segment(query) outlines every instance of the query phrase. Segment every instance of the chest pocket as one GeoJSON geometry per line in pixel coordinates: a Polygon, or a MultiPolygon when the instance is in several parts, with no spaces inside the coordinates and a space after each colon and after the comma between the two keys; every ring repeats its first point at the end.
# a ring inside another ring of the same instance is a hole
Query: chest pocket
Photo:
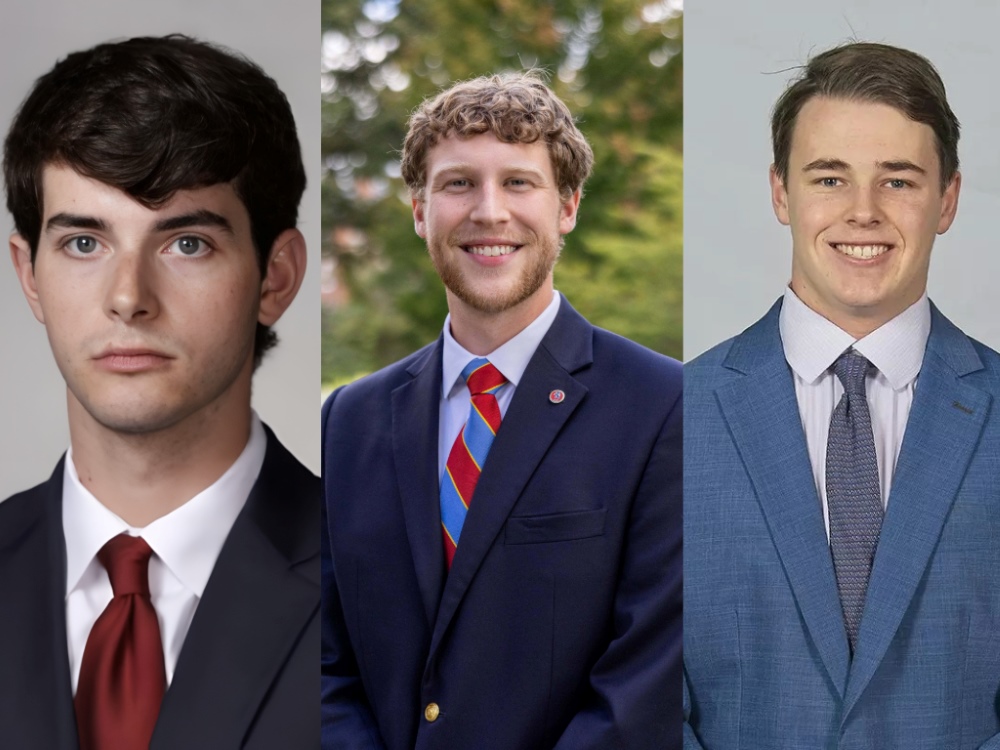
{"type": "Polygon", "coordinates": [[[564,513],[527,516],[510,516],[505,526],[504,541],[506,545],[532,544],[583,539],[602,535],[604,531],[606,508],[594,510],[580,511],[564,513]]]}

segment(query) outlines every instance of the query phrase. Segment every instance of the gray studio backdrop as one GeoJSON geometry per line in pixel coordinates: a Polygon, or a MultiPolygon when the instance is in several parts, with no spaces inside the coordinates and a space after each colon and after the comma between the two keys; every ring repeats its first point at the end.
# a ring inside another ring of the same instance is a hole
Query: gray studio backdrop
{"type": "Polygon", "coordinates": [[[1000,3],[963,0],[948,3],[911,0],[817,2],[813,0],[698,0],[685,7],[685,144],[684,353],[687,360],[749,326],[781,295],[790,275],[791,241],[788,229],[778,224],[771,210],[767,176],[771,158],[769,122],[770,109],[795,71],[780,72],[804,63],[810,54],[851,39],[882,42],[910,48],[931,60],[945,81],[950,103],[963,127],[959,147],[963,180],[957,217],[951,229],[937,238],[932,256],[929,287],[930,299],[966,333],[1000,350],[1000,246],[997,221],[1000,217],[1000,53],[996,42],[1000,23],[1000,3]]]}
{"type": "MultiPolygon", "coordinates": [[[[302,146],[309,184],[300,209],[300,225],[309,246],[308,274],[296,300],[275,328],[281,340],[254,377],[254,407],[290,450],[315,472],[319,472],[319,318],[320,219],[319,214],[319,111],[318,78],[319,10],[315,0],[296,0],[292,2],[180,0],[168,2],[136,2],[129,0],[48,0],[40,3],[6,3],[0,28],[0,127],[5,135],[12,116],[34,80],[67,53],[112,39],[179,32],[227,46],[248,56],[274,78],[290,100],[302,146]]],[[[0,499],[45,480],[68,443],[64,384],[52,358],[43,327],[34,319],[20,291],[5,242],[14,225],[5,209],[0,210],[0,229],[5,233],[0,264],[0,495],[0,499]]]]}

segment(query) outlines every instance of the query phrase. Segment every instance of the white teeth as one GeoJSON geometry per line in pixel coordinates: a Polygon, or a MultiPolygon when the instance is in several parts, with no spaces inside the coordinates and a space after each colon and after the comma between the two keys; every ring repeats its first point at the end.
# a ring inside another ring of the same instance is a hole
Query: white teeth
{"type": "Polygon", "coordinates": [[[888,251],[889,245],[864,245],[842,244],[835,244],[834,247],[840,252],[852,258],[864,259],[868,259],[879,256],[888,251]]]}
{"type": "Polygon", "coordinates": [[[511,254],[516,248],[516,246],[508,245],[495,245],[493,246],[470,246],[466,248],[470,253],[482,256],[493,257],[511,254]]]}

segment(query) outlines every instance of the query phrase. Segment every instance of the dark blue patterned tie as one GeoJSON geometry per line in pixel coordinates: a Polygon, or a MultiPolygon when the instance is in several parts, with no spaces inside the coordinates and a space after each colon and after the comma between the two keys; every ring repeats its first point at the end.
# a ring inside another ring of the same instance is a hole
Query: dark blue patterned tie
{"type": "Polygon", "coordinates": [[[839,357],[832,368],[846,390],[831,416],[826,459],[826,482],[832,555],[850,648],[854,653],[872,565],[878,543],[883,514],[874,439],[866,395],[865,378],[872,365],[868,360],[850,349],[839,357]]]}

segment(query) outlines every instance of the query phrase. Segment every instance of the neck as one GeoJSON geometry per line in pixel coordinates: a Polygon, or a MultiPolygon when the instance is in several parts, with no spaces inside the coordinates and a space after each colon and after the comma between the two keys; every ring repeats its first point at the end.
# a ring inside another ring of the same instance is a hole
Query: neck
{"type": "Polygon", "coordinates": [[[550,284],[516,305],[499,313],[487,313],[470,307],[448,292],[451,332],[456,341],[469,352],[478,356],[488,355],[520,333],[540,315],[552,301],[554,292],[550,284]]]}
{"type": "Polygon", "coordinates": [[[92,417],[70,393],[68,401],[70,436],[75,467],[82,485],[110,510],[131,526],[142,527],[178,508],[219,479],[241,454],[249,440],[251,417],[248,393],[240,408],[225,404],[214,404],[163,429],[145,433],[124,433],[105,426],[92,417]]]}

